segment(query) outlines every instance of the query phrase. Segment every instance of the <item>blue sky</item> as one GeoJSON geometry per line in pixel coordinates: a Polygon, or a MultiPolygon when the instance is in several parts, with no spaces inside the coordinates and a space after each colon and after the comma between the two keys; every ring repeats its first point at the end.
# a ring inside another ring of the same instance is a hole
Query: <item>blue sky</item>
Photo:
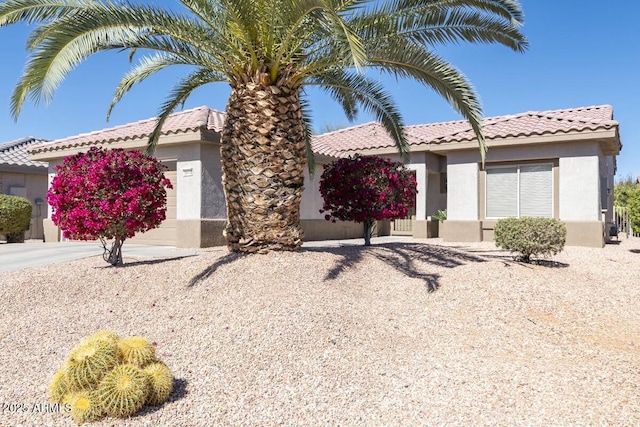
{"type": "MultiPolygon", "coordinates": [[[[515,53],[502,46],[464,45],[439,48],[437,52],[459,68],[470,78],[481,97],[485,116],[505,115],[528,111],[608,104],[614,106],[614,118],[619,121],[623,149],[618,158],[618,177],[640,175],[640,28],[637,22],[640,11],[640,3],[630,0],[614,0],[607,2],[592,0],[522,0],[525,16],[524,32],[530,41],[530,49],[524,54],[515,53]]],[[[24,46],[28,30],[24,27],[11,27],[0,30],[0,50],[3,54],[0,72],[0,141],[8,141],[27,136],[55,139],[153,117],[167,92],[186,69],[168,70],[150,79],[133,90],[117,105],[109,123],[105,119],[105,114],[117,83],[130,66],[127,53],[104,53],[92,57],[70,74],[48,105],[36,105],[28,101],[16,123],[9,113],[10,94],[21,73],[27,57],[24,46]]],[[[429,90],[410,82],[383,79],[388,89],[393,93],[408,125],[460,119],[459,115],[444,101],[429,90]]],[[[337,105],[321,93],[310,91],[309,96],[313,113],[314,125],[317,129],[350,125],[337,105]]],[[[229,90],[226,84],[204,86],[187,101],[185,108],[206,105],[224,111],[229,90]]],[[[354,124],[370,121],[371,117],[362,113],[354,124]]]]}

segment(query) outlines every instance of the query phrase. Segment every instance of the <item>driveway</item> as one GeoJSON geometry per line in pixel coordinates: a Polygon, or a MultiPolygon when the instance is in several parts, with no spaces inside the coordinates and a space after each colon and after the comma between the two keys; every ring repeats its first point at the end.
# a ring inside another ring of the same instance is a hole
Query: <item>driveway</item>
{"type": "MultiPolygon", "coordinates": [[[[32,242],[28,242],[21,244],[12,244],[0,243],[0,272],[3,272],[58,263],[66,261],[96,256],[102,256],[103,248],[99,242],[58,242],[54,243],[32,242]]],[[[169,246],[156,246],[125,243],[123,247],[123,256],[126,262],[128,257],[143,258],[171,258],[181,256],[192,256],[199,252],[195,249],[180,249],[169,246]]]]}

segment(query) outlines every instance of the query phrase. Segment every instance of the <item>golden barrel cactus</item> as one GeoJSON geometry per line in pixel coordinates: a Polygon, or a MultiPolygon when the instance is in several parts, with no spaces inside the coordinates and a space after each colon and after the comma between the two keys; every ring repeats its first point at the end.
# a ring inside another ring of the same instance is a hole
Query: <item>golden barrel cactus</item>
{"type": "Polygon", "coordinates": [[[65,402],[70,404],[71,408],[71,416],[74,421],[79,424],[98,420],[103,418],[103,411],[94,391],[88,391],[83,391],[75,392],[65,397],[65,402]]]}
{"type": "Polygon", "coordinates": [[[173,389],[173,377],[168,367],[163,362],[158,362],[147,365],[143,370],[148,375],[150,384],[150,390],[147,404],[153,406],[157,406],[166,402],[173,389]]]}
{"type": "Polygon", "coordinates": [[[132,415],[145,405],[149,392],[149,377],[141,369],[131,364],[125,364],[117,366],[102,379],[97,389],[97,395],[103,409],[107,415],[117,417],[127,417],[132,415]]]}
{"type": "Polygon", "coordinates": [[[156,361],[156,354],[155,347],[145,338],[138,336],[131,336],[118,341],[118,349],[123,362],[142,368],[151,363],[156,361]]]}
{"type": "Polygon", "coordinates": [[[105,340],[83,340],[73,348],[66,362],[66,377],[70,390],[79,390],[91,388],[96,385],[106,373],[114,367],[118,361],[118,356],[117,347],[111,343],[105,340]]]}

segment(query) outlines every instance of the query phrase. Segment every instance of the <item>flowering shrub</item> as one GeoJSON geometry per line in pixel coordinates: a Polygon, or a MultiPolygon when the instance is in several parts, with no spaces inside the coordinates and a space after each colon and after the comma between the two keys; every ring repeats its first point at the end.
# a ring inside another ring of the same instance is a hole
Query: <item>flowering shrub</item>
{"type": "Polygon", "coordinates": [[[93,146],[88,152],[66,157],[62,165],[56,167],[57,174],[53,180],[47,196],[48,202],[53,209],[52,221],[62,229],[64,237],[79,240],[93,240],[99,238],[105,248],[105,260],[114,265],[122,263],[121,247],[125,239],[132,237],[137,233],[157,228],[166,216],[166,187],[172,188],[170,181],[164,177],[163,167],[158,160],[137,151],[126,151],[122,149],[104,150],[93,146]],[[111,251],[106,248],[105,239],[114,239],[111,251]]]}
{"type": "Polygon", "coordinates": [[[400,163],[374,156],[357,156],[336,160],[325,167],[320,182],[320,191],[324,200],[323,208],[319,213],[327,213],[324,218],[333,222],[337,220],[361,222],[365,223],[365,245],[370,245],[371,229],[375,220],[395,219],[404,218],[415,205],[416,189],[417,184],[413,173],[400,163]]]}

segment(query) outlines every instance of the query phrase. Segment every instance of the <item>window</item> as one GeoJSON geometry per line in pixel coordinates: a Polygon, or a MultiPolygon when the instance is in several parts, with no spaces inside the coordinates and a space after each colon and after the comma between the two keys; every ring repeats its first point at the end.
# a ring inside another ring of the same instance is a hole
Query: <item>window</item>
{"type": "Polygon", "coordinates": [[[541,165],[524,165],[503,167],[487,168],[486,173],[486,218],[522,217],[527,216],[553,218],[553,191],[552,164],[541,165]]]}

